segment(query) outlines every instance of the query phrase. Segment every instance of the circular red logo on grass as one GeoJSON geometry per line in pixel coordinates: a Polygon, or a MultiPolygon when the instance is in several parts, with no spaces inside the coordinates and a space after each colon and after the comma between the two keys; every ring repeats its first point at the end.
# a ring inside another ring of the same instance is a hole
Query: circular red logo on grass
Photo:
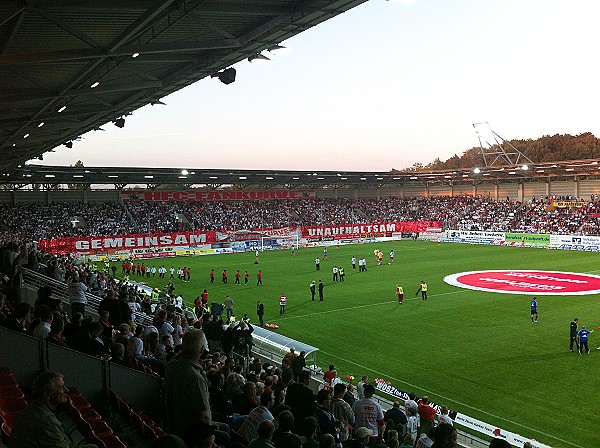
{"type": "Polygon", "coordinates": [[[545,295],[584,295],[600,293],[600,276],[578,273],[551,271],[523,270],[494,270],[490,271],[478,271],[466,272],[445,276],[444,281],[449,284],[459,287],[476,290],[512,294],[545,295]]]}

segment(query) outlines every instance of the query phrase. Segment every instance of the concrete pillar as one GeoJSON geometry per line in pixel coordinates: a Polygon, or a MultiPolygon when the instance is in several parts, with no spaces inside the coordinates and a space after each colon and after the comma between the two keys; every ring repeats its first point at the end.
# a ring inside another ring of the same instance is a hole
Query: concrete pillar
{"type": "Polygon", "coordinates": [[[518,185],[517,198],[517,199],[519,202],[523,202],[524,190],[524,184],[520,182],[518,185]]]}

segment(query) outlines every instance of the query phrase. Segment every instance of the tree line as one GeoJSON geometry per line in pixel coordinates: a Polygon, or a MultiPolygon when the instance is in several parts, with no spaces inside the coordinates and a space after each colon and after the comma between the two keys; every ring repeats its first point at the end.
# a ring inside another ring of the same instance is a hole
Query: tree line
{"type": "MultiPolygon", "coordinates": [[[[537,139],[516,140],[508,140],[508,142],[536,163],[600,158],[600,140],[589,131],[575,136],[568,134],[545,135],[537,139]]],[[[480,147],[473,147],[463,152],[460,156],[456,154],[444,161],[438,158],[428,164],[416,163],[401,171],[416,171],[445,170],[463,168],[470,168],[485,165],[480,147]]]]}

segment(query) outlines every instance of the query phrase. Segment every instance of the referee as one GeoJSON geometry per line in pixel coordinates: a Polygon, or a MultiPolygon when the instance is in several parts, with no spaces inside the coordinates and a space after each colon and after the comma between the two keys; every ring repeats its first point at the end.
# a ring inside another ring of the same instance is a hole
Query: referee
{"type": "Polygon", "coordinates": [[[579,343],[577,338],[578,334],[578,318],[574,318],[572,322],[571,320],[570,327],[570,352],[574,352],[573,347],[575,343],[575,345],[579,352],[579,343]]]}

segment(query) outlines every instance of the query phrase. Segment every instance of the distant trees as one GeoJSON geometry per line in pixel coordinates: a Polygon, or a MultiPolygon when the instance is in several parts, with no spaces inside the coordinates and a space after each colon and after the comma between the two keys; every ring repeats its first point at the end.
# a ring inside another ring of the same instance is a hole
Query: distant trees
{"type": "MultiPolygon", "coordinates": [[[[524,140],[508,140],[511,144],[534,162],[549,162],[600,158],[600,139],[596,138],[590,131],[575,136],[568,134],[559,134],[543,136],[535,140],[530,139],[524,140]]],[[[473,147],[463,152],[461,156],[455,154],[444,162],[437,158],[428,164],[416,163],[403,171],[417,171],[444,170],[462,168],[468,168],[484,165],[480,147],[473,147]]]]}

